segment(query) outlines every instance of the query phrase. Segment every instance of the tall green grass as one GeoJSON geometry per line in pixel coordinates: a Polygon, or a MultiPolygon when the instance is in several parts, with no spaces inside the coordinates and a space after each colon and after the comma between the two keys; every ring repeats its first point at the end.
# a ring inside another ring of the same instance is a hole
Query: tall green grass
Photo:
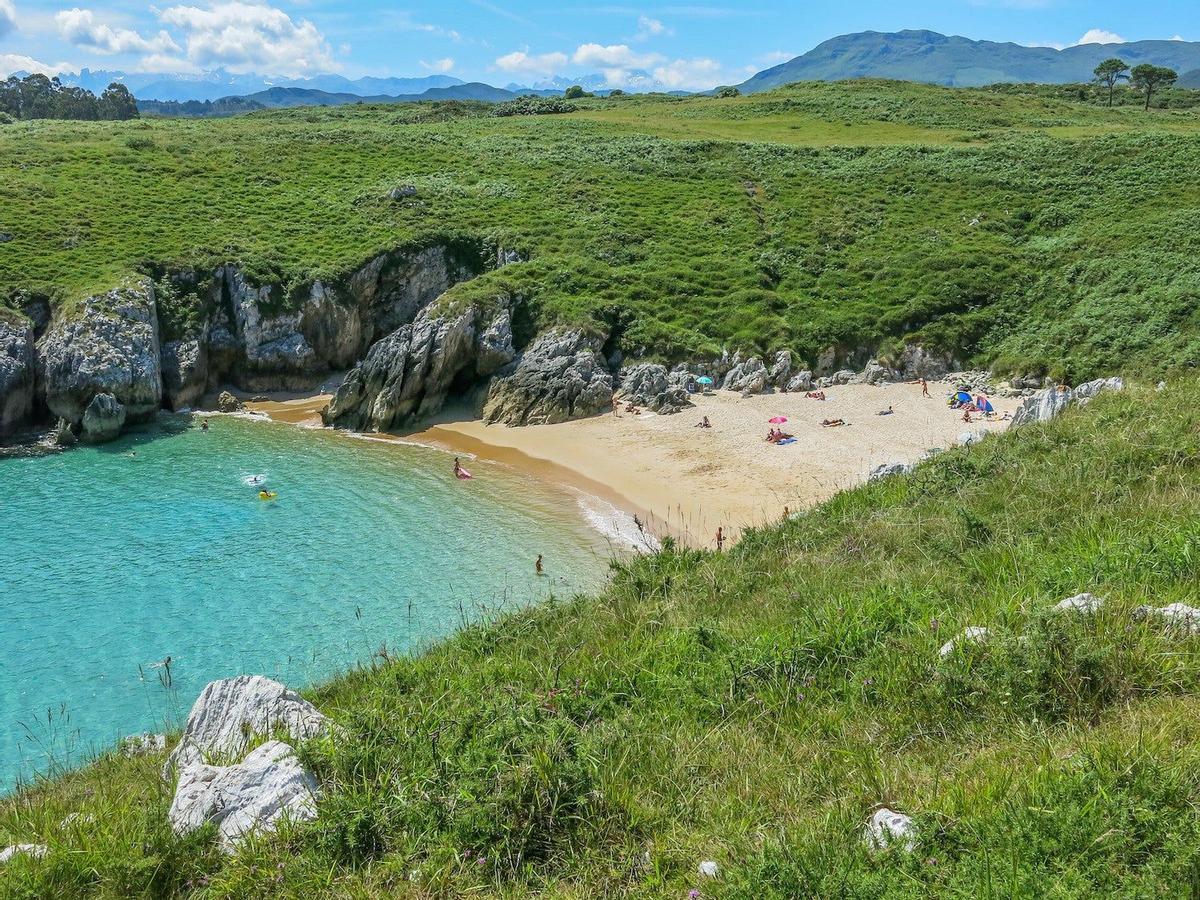
{"type": "Polygon", "coordinates": [[[1184,896],[1200,873],[1200,638],[1134,613],[1140,605],[1200,604],[1200,384],[1193,375],[1159,393],[1145,388],[1101,397],[1047,425],[1031,425],[937,457],[911,475],[865,485],[785,522],[750,533],[725,555],[668,545],[660,554],[616,563],[610,586],[598,596],[566,599],[477,626],[413,659],[381,660],[310,693],[342,730],[301,750],[325,788],[318,820],[220,858],[203,835],[177,841],[163,823],[170,792],[154,776],[157,761],[108,759],[0,802],[0,842],[39,840],[53,848],[46,860],[12,862],[0,885],[11,896],[525,896],[797,897],[1184,896]],[[920,829],[917,852],[870,852],[862,841],[863,823],[882,804],[914,816],[920,829]],[[1108,601],[1094,617],[1053,611],[1056,602],[1086,590],[1108,601]],[[969,625],[989,628],[988,638],[940,657],[939,648],[969,625]],[[707,858],[720,864],[718,879],[701,878],[696,865],[707,858]],[[59,824],[73,812],[95,818],[86,828],[59,824]]]}
{"type": "Polygon", "coordinates": [[[555,116],[488,118],[480,106],[444,104],[271,111],[219,120],[151,120],[123,123],[28,122],[0,127],[0,231],[14,236],[0,247],[0,303],[19,307],[26,292],[45,294],[61,305],[110,287],[134,270],[240,263],[251,276],[293,287],[344,275],[381,250],[452,234],[521,251],[531,260],[455,288],[452,300],[520,296],[539,325],[568,322],[608,331],[628,357],[705,358],[726,348],[762,352],[788,347],[809,364],[829,345],[863,353],[910,338],[978,362],[1076,380],[1123,371],[1156,377],[1200,362],[1199,135],[1194,110],[1106,109],[1027,91],[1013,94],[867,81],[800,85],[742,98],[633,98],[579,101],[579,112],[555,116]],[[384,196],[398,184],[413,184],[418,195],[398,202],[384,196]]]}

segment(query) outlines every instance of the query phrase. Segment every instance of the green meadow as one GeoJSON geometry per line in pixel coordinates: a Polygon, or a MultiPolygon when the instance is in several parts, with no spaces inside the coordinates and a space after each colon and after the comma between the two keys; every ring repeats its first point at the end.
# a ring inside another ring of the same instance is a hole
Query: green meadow
{"type": "Polygon", "coordinates": [[[891,354],[907,339],[954,352],[965,361],[1077,380],[1120,371],[1155,376],[1190,367],[1200,358],[1200,134],[1194,109],[1106,108],[1046,89],[958,90],[886,81],[795,85],[760,95],[732,98],[627,97],[576,101],[574,113],[494,118],[483,105],[452,103],[271,111],[217,120],[150,120],[114,123],[24,122],[0,126],[0,231],[14,236],[0,247],[0,298],[16,308],[27,293],[45,295],[64,308],[136,271],[238,262],[257,278],[294,286],[344,275],[382,249],[455,238],[519,249],[529,260],[455,288],[454,296],[477,299],[508,292],[527,304],[536,322],[591,325],[609,332],[627,355],[674,360],[714,355],[724,348],[762,352],[788,347],[811,364],[825,347],[891,354]],[[391,202],[385,192],[402,183],[417,187],[416,197],[391,202]]]}
{"type": "Polygon", "coordinates": [[[232,858],[217,851],[209,830],[177,839],[165,823],[173,786],[159,780],[162,754],[127,760],[116,754],[0,801],[0,843],[37,841],[50,847],[43,860],[20,858],[6,865],[0,893],[12,897],[638,897],[775,898],[1175,897],[1188,895],[1200,878],[1200,636],[1138,612],[1141,605],[1200,604],[1200,386],[1193,375],[1162,392],[1139,388],[1099,398],[1047,425],[1032,425],[938,456],[910,475],[865,485],[781,524],[751,533],[728,554],[678,547],[614,565],[610,586],[596,596],[568,598],[475,627],[415,658],[380,658],[309,695],[341,728],[300,751],[323,785],[317,822],[251,840],[232,858]],[[868,849],[862,825],[883,804],[912,816],[918,827],[914,851],[868,849]],[[1106,600],[1095,615],[1054,610],[1056,603],[1083,590],[1106,600]],[[970,626],[989,629],[986,639],[939,650],[970,626]],[[705,859],[718,863],[715,880],[697,874],[705,859]]]}

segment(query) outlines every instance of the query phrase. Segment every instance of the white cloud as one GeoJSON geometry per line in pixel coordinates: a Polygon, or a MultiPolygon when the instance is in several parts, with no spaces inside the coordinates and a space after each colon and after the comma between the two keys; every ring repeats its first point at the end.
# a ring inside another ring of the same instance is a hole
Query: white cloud
{"type": "Polygon", "coordinates": [[[450,72],[454,67],[456,61],[452,58],[448,58],[439,59],[432,62],[427,62],[423,60],[419,61],[421,66],[428,71],[442,73],[450,72]]]}
{"type": "Polygon", "coordinates": [[[678,59],[654,69],[654,77],[666,87],[673,90],[708,90],[724,82],[724,69],[718,61],[708,58],[695,58],[693,59],[678,59]]]}
{"type": "Polygon", "coordinates": [[[638,19],[638,30],[632,40],[643,41],[658,37],[669,37],[674,35],[674,31],[661,21],[641,14],[638,19]]]}
{"type": "Polygon", "coordinates": [[[341,69],[325,37],[310,20],[293,21],[287,13],[271,6],[235,0],[227,0],[206,7],[178,6],[168,8],[159,15],[163,23],[181,30],[185,37],[187,59],[192,65],[204,68],[220,66],[236,73],[262,72],[269,74],[296,77],[341,69]]]}
{"type": "Polygon", "coordinates": [[[122,28],[114,28],[97,20],[90,9],[74,8],[58,12],[55,16],[55,22],[62,37],[76,46],[102,54],[138,53],[159,54],[167,52],[177,52],[181,49],[164,30],[151,38],[146,38],[133,30],[122,28]]]}
{"type": "Polygon", "coordinates": [[[0,0],[0,38],[16,30],[16,13],[15,8],[11,0],[0,0]]]}
{"type": "Polygon", "coordinates": [[[456,42],[462,42],[462,36],[457,30],[444,28],[438,25],[421,22],[414,20],[411,13],[404,11],[389,11],[388,16],[396,29],[401,31],[420,32],[450,39],[456,42]]]}
{"type": "Polygon", "coordinates": [[[769,66],[774,66],[788,61],[798,56],[800,54],[784,51],[772,51],[758,56],[758,61],[764,65],[769,66]]]}
{"type": "Polygon", "coordinates": [[[1117,44],[1126,43],[1126,39],[1113,32],[1100,29],[1090,29],[1076,41],[1076,45],[1095,44],[1117,44]]]}
{"type": "Polygon", "coordinates": [[[568,58],[564,52],[552,52],[541,54],[530,54],[526,51],[516,51],[495,59],[495,67],[507,72],[547,76],[556,74],[566,65],[568,58]]]}
{"type": "Polygon", "coordinates": [[[647,68],[663,61],[663,57],[656,53],[636,53],[628,45],[620,44],[606,46],[595,43],[589,43],[578,46],[571,59],[576,65],[592,67],[629,69],[634,68],[647,68]]]}
{"type": "Polygon", "coordinates": [[[48,64],[28,56],[16,54],[0,54],[0,76],[7,76],[16,72],[40,73],[51,76],[64,72],[78,71],[78,67],[70,63],[62,62],[55,64],[48,64]]]}

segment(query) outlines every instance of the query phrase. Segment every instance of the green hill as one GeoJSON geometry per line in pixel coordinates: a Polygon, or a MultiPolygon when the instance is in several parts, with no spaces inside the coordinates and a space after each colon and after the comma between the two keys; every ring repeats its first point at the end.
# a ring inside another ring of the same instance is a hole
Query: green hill
{"type": "Polygon", "coordinates": [[[895,33],[864,32],[844,35],[825,41],[809,52],[757,74],[741,85],[744,92],[756,92],[798,81],[817,80],[833,81],[864,77],[899,79],[962,87],[972,87],[1004,82],[1059,83],[1089,81],[1096,66],[1102,61],[1117,55],[1133,66],[1143,63],[1172,67],[1181,73],[1200,68],[1200,43],[1180,41],[1145,41],[1116,44],[1083,44],[1061,49],[984,41],[920,30],[908,30],[895,33]]]}
{"type": "Polygon", "coordinates": [[[160,753],[128,760],[116,754],[0,802],[0,843],[37,842],[49,847],[44,859],[18,857],[6,865],[0,891],[11,897],[622,896],[788,897],[1170,896],[1195,879],[1200,860],[1200,648],[1197,636],[1138,608],[1200,603],[1200,387],[1193,375],[1161,391],[1134,389],[936,458],[907,475],[867,485],[783,524],[751,533],[729,554],[674,548],[615,566],[610,587],[597,596],[565,599],[474,628],[414,659],[380,659],[310,695],[341,727],[301,749],[324,789],[318,819],[223,856],[205,832],[176,839],[165,824],[172,788],[159,781],[160,753]],[[883,804],[914,817],[914,851],[867,849],[862,823],[883,804]],[[1063,597],[1090,590],[1106,601],[1094,615],[1053,609],[1063,597]],[[717,879],[696,874],[704,859],[718,863],[717,879]],[[960,639],[968,626],[989,630],[979,641],[960,639]]]}
{"type": "Polygon", "coordinates": [[[382,249],[457,235],[518,249],[528,260],[455,287],[451,297],[518,296],[532,320],[596,325],[629,357],[704,358],[735,347],[761,352],[788,347],[810,363],[829,345],[851,354],[889,351],[912,339],[984,364],[1046,371],[1075,379],[1116,372],[1160,373],[1197,362],[1198,234],[1200,135],[1191,110],[1106,109],[1061,98],[869,81],[801,85],[733,99],[648,97],[582,100],[570,115],[493,118],[481,104],[447,103],[268,111],[213,121],[160,120],[123,123],[26,122],[0,126],[0,234],[0,298],[19,308],[29,295],[45,295],[61,308],[118,283],[130,272],[237,262],[248,275],[293,286],[348,273],[382,249]],[[399,183],[416,187],[416,195],[394,202],[386,194],[399,183]]]}

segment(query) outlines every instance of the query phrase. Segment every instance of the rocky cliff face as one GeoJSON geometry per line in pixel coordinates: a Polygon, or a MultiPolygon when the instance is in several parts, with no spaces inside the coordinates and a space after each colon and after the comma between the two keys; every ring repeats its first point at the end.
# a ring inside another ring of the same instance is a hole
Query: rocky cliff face
{"type": "Polygon", "coordinates": [[[424,309],[412,324],[401,326],[372,347],[365,360],[348,374],[323,415],[326,423],[359,430],[384,430],[403,426],[413,419],[440,411],[452,389],[491,375],[514,358],[510,308],[499,300],[497,309],[486,315],[476,306],[442,315],[424,309]]]}
{"type": "Polygon", "coordinates": [[[35,378],[34,338],[33,329],[27,324],[0,320],[0,438],[7,436],[19,428],[30,417],[33,406],[35,378]]]}
{"type": "Polygon", "coordinates": [[[614,384],[613,377],[600,350],[604,339],[580,331],[560,328],[546,331],[492,380],[483,410],[483,418],[488,424],[499,422],[511,425],[551,424],[597,414],[610,406],[614,384]]]}
{"type": "Polygon", "coordinates": [[[86,300],[81,314],[52,322],[37,346],[38,384],[51,415],[63,420],[87,439],[98,440],[109,433],[112,417],[119,417],[121,423],[147,421],[161,408],[162,390],[158,320],[154,289],[149,279],[135,279],[116,289],[86,300]],[[109,395],[100,405],[85,422],[85,414],[99,395],[109,395]],[[100,431],[88,432],[84,425],[92,425],[100,431]]]}

